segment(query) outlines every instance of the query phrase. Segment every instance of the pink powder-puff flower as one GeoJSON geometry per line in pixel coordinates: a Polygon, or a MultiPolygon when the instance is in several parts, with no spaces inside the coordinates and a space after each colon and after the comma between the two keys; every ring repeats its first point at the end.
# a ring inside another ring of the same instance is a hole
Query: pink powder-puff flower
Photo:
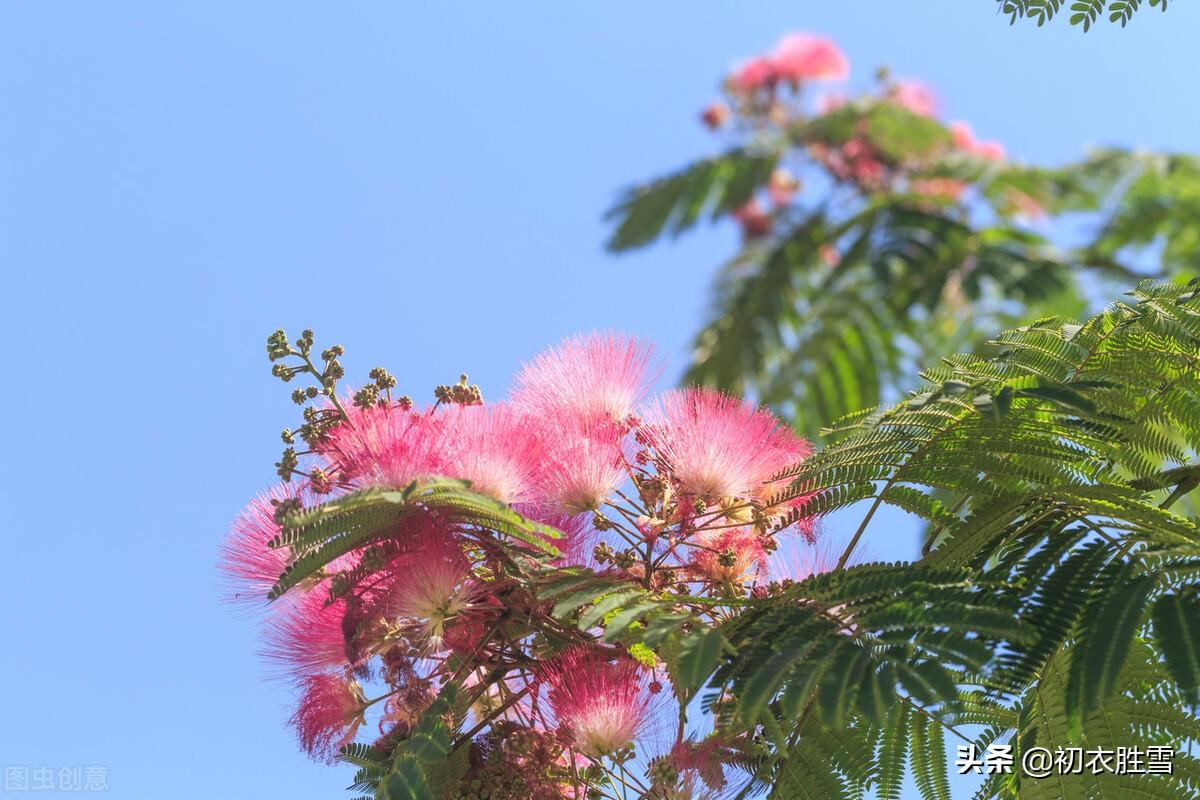
{"type": "Polygon", "coordinates": [[[433,649],[441,649],[446,623],[469,609],[477,589],[471,580],[471,565],[452,536],[429,525],[420,530],[406,533],[406,551],[392,565],[394,577],[383,604],[386,615],[406,624],[433,649]]]}
{"type": "Polygon", "coordinates": [[[942,177],[935,177],[931,178],[916,178],[911,181],[910,188],[913,193],[934,199],[955,202],[961,199],[967,187],[963,181],[957,179],[942,177]]]}
{"type": "Polygon", "coordinates": [[[646,393],[652,352],[650,346],[626,335],[599,332],[567,339],[523,366],[517,376],[512,394],[513,403],[532,415],[547,418],[571,419],[576,424],[584,425],[623,422],[631,413],[646,393]]]}
{"type": "Polygon", "coordinates": [[[774,86],[777,76],[774,64],[770,59],[764,56],[757,56],[743,62],[734,68],[728,79],[730,89],[740,94],[751,94],[760,89],[774,86]]]}
{"type": "Polygon", "coordinates": [[[702,531],[690,540],[691,546],[687,566],[689,571],[694,577],[715,584],[741,584],[766,574],[767,552],[761,536],[749,528],[725,528],[702,531]]]}
{"type": "Polygon", "coordinates": [[[849,76],[849,64],[844,54],[831,40],[802,32],[795,32],[783,37],[769,58],[778,79],[796,82],[817,79],[829,79],[840,80],[849,76]]]}
{"type": "Polygon", "coordinates": [[[776,168],[771,174],[768,180],[767,188],[769,196],[773,204],[777,207],[790,205],[800,187],[800,180],[790,171],[783,168],[776,168]]]}
{"type": "Polygon", "coordinates": [[[841,255],[836,246],[830,243],[826,243],[821,245],[818,251],[818,255],[823,263],[830,267],[835,267],[839,265],[841,260],[841,255]]]}
{"type": "Polygon", "coordinates": [[[845,94],[838,92],[827,92],[818,96],[815,105],[816,112],[821,115],[827,114],[846,106],[848,100],[845,94]]]}
{"type": "Polygon", "coordinates": [[[773,218],[768,212],[764,210],[757,199],[753,198],[731,212],[731,216],[740,223],[745,237],[750,239],[763,237],[770,233],[773,226],[773,218]]]}
{"type": "Polygon", "coordinates": [[[486,644],[485,638],[489,629],[489,623],[483,619],[475,619],[463,617],[452,622],[445,628],[443,639],[445,647],[454,653],[462,657],[468,657],[478,654],[486,644]]]}
{"type": "Polygon", "coordinates": [[[273,488],[252,500],[233,522],[229,533],[221,547],[221,569],[229,588],[228,599],[241,603],[263,602],[287,565],[289,554],[288,548],[269,548],[268,543],[282,532],[282,528],[275,520],[275,502],[296,499],[296,491],[291,487],[283,485],[273,488]]]}
{"type": "Polygon", "coordinates": [[[705,126],[711,130],[716,130],[724,126],[730,116],[730,108],[724,103],[719,101],[715,101],[704,108],[701,114],[701,120],[705,126]]]}
{"type": "Polygon", "coordinates": [[[889,100],[917,115],[929,117],[936,115],[939,105],[937,97],[930,87],[919,81],[908,79],[897,80],[890,89],[888,95],[889,100]]]}
{"type": "Polygon", "coordinates": [[[340,599],[330,602],[326,586],[320,585],[305,591],[294,589],[288,595],[296,595],[289,605],[275,605],[267,620],[263,638],[266,659],[294,674],[305,674],[341,668],[354,661],[348,640],[355,636],[358,626],[345,601],[340,599]]]}
{"type": "Polygon", "coordinates": [[[588,564],[598,533],[591,523],[591,516],[586,514],[571,514],[553,510],[551,503],[545,500],[538,504],[518,505],[513,508],[525,517],[557,529],[562,534],[560,538],[546,538],[547,542],[557,548],[561,554],[554,562],[560,566],[571,566],[588,564]]]}
{"type": "Polygon", "coordinates": [[[539,682],[549,687],[547,699],[561,734],[582,754],[594,758],[613,753],[632,744],[647,720],[650,698],[641,676],[642,667],[626,656],[612,658],[597,648],[587,645],[578,645],[566,651],[543,666],[539,673],[539,682]]]}
{"type": "MultiPolygon", "coordinates": [[[[715,792],[725,787],[726,781],[723,763],[737,759],[738,753],[725,739],[716,733],[699,742],[688,740],[680,742],[673,747],[668,757],[669,762],[682,773],[693,773],[700,778],[708,789],[715,792]]],[[[685,781],[691,776],[685,775],[685,781]]]]}
{"type": "Polygon", "coordinates": [[[531,432],[527,419],[515,409],[503,404],[486,406],[453,407],[442,415],[435,442],[439,470],[446,476],[470,481],[473,490],[493,497],[507,504],[518,503],[528,499],[535,484],[542,458],[539,444],[531,432]]]}
{"type": "Polygon", "coordinates": [[[982,141],[975,138],[973,131],[968,123],[960,121],[952,122],[949,128],[955,145],[958,149],[983,159],[996,161],[1003,160],[1006,156],[1006,150],[1001,143],[994,141],[982,141]]]}
{"type": "Polygon", "coordinates": [[[570,418],[555,424],[555,420],[545,420],[539,427],[545,456],[541,491],[543,500],[551,513],[573,515],[596,511],[603,505],[626,477],[624,450],[625,430],[616,423],[609,422],[586,425],[574,424],[570,418]]]}
{"type": "Polygon", "coordinates": [[[298,707],[290,721],[297,733],[303,749],[315,758],[333,763],[340,747],[352,741],[363,718],[362,714],[365,699],[357,682],[335,675],[322,674],[306,677],[302,683],[302,693],[298,707]]]}
{"type": "Polygon", "coordinates": [[[360,485],[406,486],[415,479],[438,474],[440,470],[438,443],[440,415],[421,414],[396,406],[363,409],[344,404],[349,418],[332,429],[316,449],[342,478],[351,480],[360,485]]]}
{"type": "Polygon", "coordinates": [[[774,582],[800,582],[810,577],[832,571],[836,566],[839,553],[826,544],[809,544],[795,538],[781,540],[776,550],[769,555],[767,566],[767,577],[774,582]]]}
{"type": "Polygon", "coordinates": [[[666,392],[651,411],[641,433],[653,448],[660,464],[687,494],[708,499],[752,498],[760,495],[766,482],[776,473],[795,464],[805,445],[770,412],[712,389],[697,387],[666,392]]]}

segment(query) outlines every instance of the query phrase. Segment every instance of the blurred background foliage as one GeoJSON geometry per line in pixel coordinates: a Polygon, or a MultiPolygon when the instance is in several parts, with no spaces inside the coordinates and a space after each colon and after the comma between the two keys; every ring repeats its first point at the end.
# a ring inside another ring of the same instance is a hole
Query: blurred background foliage
{"type": "Polygon", "coordinates": [[[767,82],[749,88],[737,71],[725,83],[726,99],[705,109],[702,119],[722,138],[723,152],[626,190],[609,214],[614,229],[607,246],[618,254],[684,233],[704,222],[729,220],[742,226],[742,246],[717,267],[710,315],[696,334],[686,381],[753,396],[790,420],[810,436],[849,412],[896,399],[913,386],[911,376],[946,353],[973,349],[1004,328],[1044,316],[1082,317],[1144,277],[1175,277],[1196,269],[1200,251],[1195,220],[1200,209],[1200,162],[1191,156],[1097,148],[1075,163],[1048,167],[1008,161],[999,143],[977,140],[966,123],[939,120],[931,90],[912,81],[897,81],[881,70],[876,90],[851,100],[832,93],[814,97],[803,83],[767,82]]]}

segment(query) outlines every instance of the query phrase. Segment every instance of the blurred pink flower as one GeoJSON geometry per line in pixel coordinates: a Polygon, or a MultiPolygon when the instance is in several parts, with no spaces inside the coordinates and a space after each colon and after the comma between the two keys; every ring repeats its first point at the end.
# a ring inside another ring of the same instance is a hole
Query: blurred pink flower
{"type": "Polygon", "coordinates": [[[976,139],[969,123],[957,121],[950,124],[949,128],[956,147],[971,154],[987,160],[1003,160],[1006,156],[1006,151],[1003,145],[996,141],[981,141],[976,139]]]}
{"type": "Polygon", "coordinates": [[[732,90],[739,93],[750,94],[761,88],[773,86],[777,78],[775,67],[772,61],[764,56],[757,56],[743,62],[734,68],[729,78],[729,85],[732,90]]]}
{"type": "Polygon", "coordinates": [[[705,126],[711,130],[715,130],[721,127],[728,121],[730,114],[730,109],[726,104],[720,101],[716,101],[707,105],[701,114],[701,119],[705,126]]]}
{"type": "Polygon", "coordinates": [[[931,178],[918,178],[911,180],[910,189],[916,194],[937,199],[956,201],[960,200],[967,187],[963,181],[957,179],[942,177],[935,177],[931,178]]]}
{"type": "Polygon", "coordinates": [[[845,79],[849,73],[849,63],[837,45],[829,39],[802,32],[796,32],[784,36],[769,58],[777,78],[797,82],[814,79],[845,79]]]}
{"type": "Polygon", "coordinates": [[[825,243],[820,246],[818,253],[822,262],[831,267],[837,266],[841,260],[841,255],[836,246],[830,243],[825,243]]]}
{"type": "Polygon", "coordinates": [[[847,104],[848,100],[845,94],[838,92],[827,92],[820,95],[816,101],[815,107],[818,114],[827,114],[837,110],[843,107],[847,104]]]}
{"type": "Polygon", "coordinates": [[[759,238],[769,234],[773,226],[773,220],[770,214],[764,210],[757,199],[753,198],[731,212],[731,216],[741,224],[743,234],[748,238],[759,238]]]}
{"type": "Polygon", "coordinates": [[[788,170],[781,167],[773,170],[768,180],[767,190],[772,203],[777,207],[789,205],[794,198],[800,187],[799,179],[788,170]]]}
{"type": "Polygon", "coordinates": [[[936,95],[929,86],[919,81],[910,79],[900,79],[891,87],[888,98],[894,103],[905,108],[915,114],[932,117],[937,113],[939,105],[936,95]]]}

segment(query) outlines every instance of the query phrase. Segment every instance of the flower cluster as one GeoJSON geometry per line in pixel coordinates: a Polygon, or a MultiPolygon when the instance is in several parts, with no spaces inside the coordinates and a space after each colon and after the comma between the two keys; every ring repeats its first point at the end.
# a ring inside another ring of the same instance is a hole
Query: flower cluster
{"type": "MultiPolygon", "coordinates": [[[[761,147],[772,139],[782,143],[780,165],[757,194],[732,213],[749,240],[771,234],[776,214],[785,213],[801,189],[800,174],[810,167],[839,185],[861,194],[911,194],[917,201],[940,205],[965,202],[968,191],[990,162],[1003,162],[1006,149],[998,142],[977,139],[969,124],[959,121],[943,124],[937,120],[940,104],[934,91],[918,80],[892,78],[885,69],[878,72],[878,88],[851,100],[844,93],[827,91],[814,97],[806,93],[816,82],[841,81],[849,76],[849,61],[832,40],[801,32],[786,35],[770,53],[755,56],[736,66],[724,80],[725,99],[707,105],[700,117],[712,131],[729,127],[750,133],[750,145],[761,147]],[[914,131],[915,142],[898,142],[897,131],[906,128],[914,131]]],[[[1025,195],[1008,198],[1009,204],[1030,216],[1038,215],[1037,205],[1025,195]]]]}
{"type": "MultiPolygon", "coordinates": [[[[428,408],[390,394],[396,380],[383,370],[372,371],[375,383],[348,395],[316,367],[319,430],[307,436],[308,451],[291,451],[287,471],[293,480],[257,498],[237,519],[224,548],[224,564],[239,599],[279,595],[264,617],[267,655],[302,691],[292,723],[305,750],[327,760],[374,728],[373,748],[386,754],[406,739],[445,685],[459,685],[469,704],[457,712],[469,755],[458,797],[611,797],[619,785],[667,797],[689,797],[693,786],[717,790],[724,782],[721,758],[698,758],[697,753],[728,753],[731,764],[754,742],[693,737],[675,715],[668,673],[658,653],[643,644],[602,640],[606,618],[586,630],[563,625],[537,593],[538,575],[589,574],[671,602],[701,619],[714,612],[701,598],[744,599],[780,590],[788,569],[771,561],[781,542],[812,543],[816,534],[803,489],[789,486],[787,471],[810,455],[811,447],[768,411],[705,387],[647,395],[656,368],[650,347],[626,335],[595,334],[569,339],[524,365],[507,400],[488,403],[464,375],[458,385],[438,387],[428,408]],[[502,546],[502,536],[431,509],[398,516],[370,545],[335,553],[321,570],[280,595],[271,588],[300,558],[288,545],[288,520],[306,509],[370,490],[395,490],[449,478],[553,532],[558,552],[532,571],[502,546]],[[650,768],[643,779],[628,768],[636,757],[650,768]]],[[[280,333],[273,337],[272,361],[308,360],[311,334],[291,346],[280,333]]],[[[798,78],[803,60],[792,42],[793,69],[776,64],[779,76],[798,78]]]]}

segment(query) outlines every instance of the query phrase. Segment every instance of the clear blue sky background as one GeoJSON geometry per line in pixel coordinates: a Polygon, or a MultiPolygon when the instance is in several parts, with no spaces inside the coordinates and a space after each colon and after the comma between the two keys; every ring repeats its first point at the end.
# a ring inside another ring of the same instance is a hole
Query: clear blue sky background
{"type": "MultiPolygon", "coordinates": [[[[1200,128],[1193,54],[1200,7],[1177,2],[1165,16],[1147,8],[1127,30],[1010,29],[989,0],[905,2],[573,3],[193,3],[8,0],[0,5],[0,316],[6,457],[0,466],[5,572],[0,588],[0,764],[38,766],[106,765],[114,798],[337,798],[348,774],[305,762],[285,728],[288,690],[263,680],[252,623],[218,603],[215,551],[230,519],[252,493],[270,482],[279,428],[293,419],[284,388],[269,377],[262,338],[275,327],[314,327],[322,342],[344,342],[352,376],[385,362],[417,396],[465,370],[496,397],[520,361],[572,331],[612,326],[650,337],[675,355],[668,378],[675,377],[703,309],[712,268],[735,244],[726,228],[617,260],[604,253],[601,215],[619,187],[707,153],[716,145],[694,121],[724,71],[736,58],[768,48],[785,30],[808,29],[836,36],[852,60],[857,85],[881,62],[937,85],[948,112],[1024,159],[1052,163],[1077,156],[1088,141],[1190,149],[1200,128]]],[[[915,548],[912,528],[897,521],[868,544],[876,557],[906,557],[915,548]]]]}

